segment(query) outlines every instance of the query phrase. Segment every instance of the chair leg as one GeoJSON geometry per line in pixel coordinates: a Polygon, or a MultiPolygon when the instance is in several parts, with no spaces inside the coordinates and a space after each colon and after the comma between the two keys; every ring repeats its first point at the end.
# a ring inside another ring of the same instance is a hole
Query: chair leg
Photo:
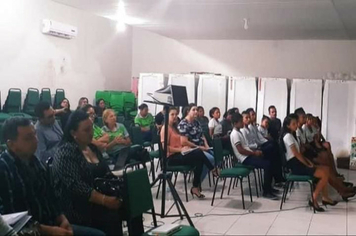
{"type": "Polygon", "coordinates": [[[288,193],[288,188],[289,182],[287,181],[285,186],[284,187],[282,197],[281,199],[280,210],[282,210],[283,203],[285,202],[286,196],[287,191],[288,193]]]}
{"type": "Polygon", "coordinates": [[[157,192],[156,197],[157,200],[158,198],[158,196],[159,194],[162,181],[161,179],[160,179],[157,192]]]}
{"type": "Polygon", "coordinates": [[[242,179],[241,177],[240,182],[241,193],[242,199],[243,209],[245,209],[244,195],[243,186],[242,179]]]}
{"type": "Polygon", "coordinates": [[[250,197],[250,201],[253,202],[252,195],[251,187],[250,178],[248,174],[247,179],[248,177],[248,182],[250,197]]]}
{"type": "MultiPolygon", "coordinates": [[[[310,185],[311,193],[311,197],[313,205],[315,204],[314,201],[313,194],[314,190],[313,187],[313,183],[312,182],[308,182],[310,185]]],[[[315,209],[313,206],[314,213],[316,213],[315,209]]]]}
{"type": "Polygon", "coordinates": [[[288,184],[286,189],[286,193],[284,197],[284,204],[286,202],[287,194],[288,196],[289,189],[291,185],[291,182],[288,181],[288,184]]]}
{"type": "Polygon", "coordinates": [[[228,196],[230,193],[231,187],[233,178],[230,178],[230,182],[228,192],[228,196]]]}
{"type": "Polygon", "coordinates": [[[294,186],[294,181],[292,181],[290,185],[289,193],[290,192],[291,192],[294,186]]]}
{"type": "Polygon", "coordinates": [[[152,182],[154,182],[156,178],[155,173],[154,163],[154,159],[150,161],[151,166],[150,169],[152,173],[152,182]]]}
{"type": "Polygon", "coordinates": [[[185,188],[186,202],[188,202],[188,198],[187,185],[187,173],[184,173],[184,182],[185,188]]]}
{"type": "Polygon", "coordinates": [[[211,179],[210,172],[209,170],[208,174],[209,188],[211,187],[211,179]]]}
{"type": "Polygon", "coordinates": [[[237,178],[234,178],[234,180],[232,188],[233,188],[234,190],[235,186],[237,186],[237,178]]]}
{"type": "Polygon", "coordinates": [[[224,178],[223,189],[222,187],[221,198],[219,199],[222,199],[223,195],[226,182],[226,178],[224,178]]]}
{"type": "Polygon", "coordinates": [[[261,193],[263,190],[263,184],[264,186],[263,178],[263,174],[262,169],[259,169],[260,175],[260,181],[261,185],[260,183],[261,193]]]}
{"type": "Polygon", "coordinates": [[[214,202],[215,196],[215,195],[218,183],[219,177],[217,177],[217,179],[215,183],[214,191],[212,199],[211,205],[212,207],[214,202]]]}
{"type": "Polygon", "coordinates": [[[191,172],[189,172],[188,181],[189,184],[190,182],[191,176],[191,172]]]}
{"type": "Polygon", "coordinates": [[[255,181],[255,185],[257,198],[259,198],[259,194],[257,181],[255,169],[253,169],[253,172],[255,181]]]}
{"type": "Polygon", "coordinates": [[[161,160],[160,158],[157,163],[156,172],[158,172],[158,167],[160,166],[161,160]]]}
{"type": "Polygon", "coordinates": [[[173,184],[175,188],[176,184],[176,183],[179,172],[175,172],[174,174],[175,176],[174,184],[173,184]]]}

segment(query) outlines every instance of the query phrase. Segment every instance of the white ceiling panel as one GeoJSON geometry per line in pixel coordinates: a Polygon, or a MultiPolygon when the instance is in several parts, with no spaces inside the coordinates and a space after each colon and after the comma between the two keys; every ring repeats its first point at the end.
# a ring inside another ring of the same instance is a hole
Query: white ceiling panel
{"type": "MultiPolygon", "coordinates": [[[[356,39],[356,0],[238,0],[124,0],[126,14],[129,18],[128,23],[171,38],[180,39],[239,39],[262,40],[295,39],[356,39]],[[247,18],[248,30],[244,29],[244,18],[247,18]]],[[[54,1],[91,12],[104,17],[115,18],[120,0],[54,0],[54,1]]]]}

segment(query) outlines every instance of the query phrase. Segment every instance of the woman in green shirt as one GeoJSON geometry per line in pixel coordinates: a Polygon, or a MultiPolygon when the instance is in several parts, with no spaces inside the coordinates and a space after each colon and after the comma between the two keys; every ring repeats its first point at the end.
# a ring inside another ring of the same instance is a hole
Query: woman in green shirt
{"type": "Polygon", "coordinates": [[[135,118],[134,122],[137,127],[138,125],[141,129],[142,134],[143,136],[143,140],[146,141],[150,141],[152,140],[152,136],[151,127],[154,123],[154,119],[151,113],[148,112],[148,108],[147,104],[144,103],[139,106],[139,112],[135,118]]]}
{"type": "Polygon", "coordinates": [[[120,150],[131,145],[131,141],[128,133],[124,125],[116,122],[117,118],[114,111],[112,109],[108,109],[104,111],[103,116],[103,121],[105,125],[102,129],[109,137],[109,141],[107,146],[106,149],[109,155],[117,154],[120,150]]]}

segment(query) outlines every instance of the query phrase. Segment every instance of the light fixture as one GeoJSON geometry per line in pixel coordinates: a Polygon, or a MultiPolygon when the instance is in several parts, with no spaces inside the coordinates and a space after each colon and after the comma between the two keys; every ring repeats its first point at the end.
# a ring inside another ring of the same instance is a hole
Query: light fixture
{"type": "Polygon", "coordinates": [[[247,30],[248,30],[249,26],[248,25],[248,19],[247,18],[243,18],[244,24],[244,29],[247,30]]]}
{"type": "Polygon", "coordinates": [[[123,1],[121,0],[119,0],[117,15],[117,25],[116,27],[118,31],[124,31],[126,28],[125,22],[126,16],[125,6],[123,1]]]}

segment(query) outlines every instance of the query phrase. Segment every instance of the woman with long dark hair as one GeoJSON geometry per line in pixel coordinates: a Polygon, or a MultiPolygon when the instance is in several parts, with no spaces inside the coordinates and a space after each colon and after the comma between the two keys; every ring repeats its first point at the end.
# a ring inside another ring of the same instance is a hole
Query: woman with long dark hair
{"type": "MultiPolygon", "coordinates": [[[[103,159],[101,153],[96,146],[92,144],[93,132],[93,125],[88,114],[81,110],[76,110],[70,117],[64,132],[63,141],[60,147],[54,157],[53,168],[55,188],[60,199],[60,203],[65,214],[74,223],[75,223],[100,229],[108,235],[122,235],[122,222],[118,211],[122,206],[122,200],[114,196],[109,196],[101,193],[95,190],[94,181],[97,178],[115,178],[107,165],[103,159]]],[[[134,228],[135,235],[143,233],[142,217],[140,222],[139,218],[134,228]]]]}
{"type": "MultiPolygon", "coordinates": [[[[199,189],[201,182],[201,177],[203,169],[203,166],[205,166],[216,176],[218,175],[218,171],[210,162],[204,154],[201,149],[194,149],[188,146],[184,145],[181,141],[181,137],[177,128],[177,108],[169,108],[168,136],[167,145],[167,149],[168,165],[189,165],[195,167],[194,172],[193,186],[191,189],[191,194],[201,199],[205,197],[200,191],[199,189]]],[[[161,130],[161,141],[163,146],[165,141],[164,138],[164,125],[161,130]]]]}
{"type": "Polygon", "coordinates": [[[356,196],[352,188],[347,188],[334,177],[335,176],[330,175],[330,168],[326,166],[320,165],[315,165],[307,158],[301,153],[300,144],[297,140],[296,132],[298,128],[298,116],[294,114],[289,114],[284,120],[282,130],[281,140],[281,144],[284,150],[286,155],[287,167],[291,169],[292,173],[296,175],[306,175],[313,176],[319,180],[316,186],[312,197],[314,201],[309,201],[309,205],[317,211],[324,211],[324,209],[320,207],[317,202],[317,198],[321,191],[323,194],[323,205],[336,205],[337,203],[328,198],[325,194],[328,183],[336,189],[343,198],[345,200],[350,197],[356,196]]]}
{"type": "Polygon", "coordinates": [[[68,99],[66,98],[65,98],[61,101],[60,106],[60,108],[55,110],[55,116],[60,119],[62,131],[65,127],[71,113],[70,107],[70,103],[68,99]]]}

